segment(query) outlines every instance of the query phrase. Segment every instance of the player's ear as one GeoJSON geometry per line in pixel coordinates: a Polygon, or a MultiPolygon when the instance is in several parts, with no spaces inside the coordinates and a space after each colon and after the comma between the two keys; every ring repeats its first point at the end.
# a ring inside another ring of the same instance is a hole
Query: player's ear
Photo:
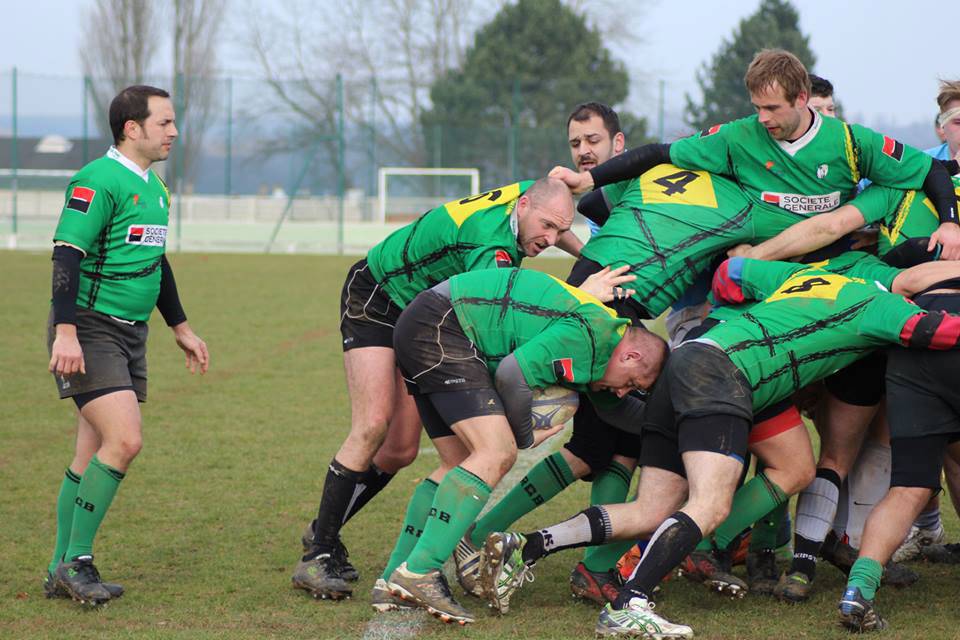
{"type": "Polygon", "coordinates": [[[613,139],[613,150],[614,154],[618,154],[622,153],[625,147],[625,136],[622,132],[618,132],[613,139]]]}

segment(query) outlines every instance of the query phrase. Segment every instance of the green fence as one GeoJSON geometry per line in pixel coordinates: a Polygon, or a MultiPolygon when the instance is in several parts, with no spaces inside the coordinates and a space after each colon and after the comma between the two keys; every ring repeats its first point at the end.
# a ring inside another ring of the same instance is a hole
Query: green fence
{"type": "MultiPolygon", "coordinates": [[[[378,169],[385,166],[478,168],[482,189],[545,174],[553,165],[569,163],[564,114],[548,127],[533,126],[524,93],[515,85],[509,105],[490,105],[496,115],[483,126],[426,113],[427,91],[368,79],[335,78],[276,81],[229,78],[145,78],[140,81],[171,91],[180,134],[168,160],[156,166],[172,189],[170,250],[310,251],[339,253],[364,250],[396,225],[382,224],[377,203],[378,169]]],[[[69,176],[90,160],[104,153],[111,142],[107,114],[110,99],[129,82],[35,74],[9,69],[0,72],[0,247],[48,247],[69,176]]],[[[426,207],[466,194],[469,182],[448,176],[393,180],[387,197],[400,205],[397,224],[426,207]]]]}

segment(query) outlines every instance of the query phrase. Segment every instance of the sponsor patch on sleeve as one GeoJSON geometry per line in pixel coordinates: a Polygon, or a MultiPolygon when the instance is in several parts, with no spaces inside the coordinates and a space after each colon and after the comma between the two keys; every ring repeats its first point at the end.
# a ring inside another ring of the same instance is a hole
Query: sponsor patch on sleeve
{"type": "Polygon", "coordinates": [[[885,135],[882,150],[883,154],[893,158],[898,162],[902,160],[904,149],[904,145],[895,139],[885,135]]]}
{"type": "Polygon", "coordinates": [[[497,268],[508,268],[513,266],[512,260],[508,252],[502,249],[498,249],[495,253],[495,260],[497,268]]]}
{"type": "Polygon", "coordinates": [[[129,225],[126,240],[127,244],[158,247],[165,246],[167,231],[167,225],[135,225],[129,225]]]}
{"type": "Polygon", "coordinates": [[[558,382],[574,382],[573,359],[571,358],[560,358],[553,360],[552,364],[555,375],[558,382]]]}
{"type": "Polygon", "coordinates": [[[72,189],[66,208],[77,211],[81,213],[86,214],[95,197],[96,190],[85,187],[77,186],[72,189]]]}
{"type": "Polygon", "coordinates": [[[721,129],[722,125],[718,124],[710,127],[701,131],[700,137],[706,137],[717,133],[721,129]]]}

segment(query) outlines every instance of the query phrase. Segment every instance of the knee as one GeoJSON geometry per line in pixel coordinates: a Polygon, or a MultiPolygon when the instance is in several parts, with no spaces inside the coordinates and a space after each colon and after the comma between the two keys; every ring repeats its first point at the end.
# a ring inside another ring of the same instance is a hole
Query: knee
{"type": "Polygon", "coordinates": [[[798,493],[810,485],[816,479],[816,466],[812,463],[806,464],[801,468],[797,470],[796,480],[793,486],[789,487],[783,487],[784,492],[789,495],[793,495],[798,493]]]}
{"type": "Polygon", "coordinates": [[[111,441],[108,446],[112,450],[113,454],[121,460],[125,467],[138,455],[142,448],[142,437],[138,430],[136,433],[131,433],[125,434],[111,441]]]}
{"type": "Polygon", "coordinates": [[[391,474],[395,474],[415,461],[419,452],[419,446],[405,446],[400,448],[392,449],[386,451],[382,448],[377,454],[374,461],[377,467],[391,474]]]}

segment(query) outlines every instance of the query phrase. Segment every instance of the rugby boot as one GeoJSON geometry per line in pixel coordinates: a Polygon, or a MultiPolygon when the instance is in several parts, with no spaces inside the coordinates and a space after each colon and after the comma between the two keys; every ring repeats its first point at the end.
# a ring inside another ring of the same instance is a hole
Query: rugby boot
{"type": "Polygon", "coordinates": [[[392,594],[387,586],[387,582],[383,578],[378,578],[375,583],[371,593],[371,606],[380,613],[401,610],[410,610],[416,608],[412,604],[407,602],[401,598],[392,594]]]}
{"type": "Polygon", "coordinates": [[[619,590],[621,585],[618,579],[619,575],[616,571],[594,572],[587,569],[584,563],[580,562],[576,566],[570,576],[570,588],[574,597],[590,601],[602,605],[614,602],[619,594],[619,590]]]}
{"type": "Polygon", "coordinates": [[[454,557],[457,581],[467,594],[477,597],[484,597],[478,580],[481,558],[481,550],[472,543],[471,537],[475,524],[473,524],[457,545],[454,551],[454,557]]]}
{"type": "Polygon", "coordinates": [[[74,600],[85,605],[96,606],[106,603],[111,599],[110,593],[101,582],[99,574],[93,563],[93,557],[89,555],[80,556],[69,562],[61,562],[55,572],[56,585],[63,590],[74,600]]]}
{"type": "MultiPolygon", "coordinates": [[[[70,594],[62,587],[58,584],[55,575],[48,571],[43,581],[43,586],[45,597],[49,599],[56,598],[70,598],[70,594]]],[[[107,590],[112,600],[120,597],[124,594],[124,590],[123,586],[113,583],[105,583],[101,582],[102,586],[107,590]]]]}
{"type": "Polygon", "coordinates": [[[694,634],[691,627],[672,623],[668,620],[654,612],[655,604],[645,599],[635,597],[630,599],[628,605],[622,609],[614,609],[610,603],[606,604],[600,614],[595,630],[597,637],[618,636],[646,638],[656,640],[671,638],[692,638],[694,634]]]}
{"type": "Polygon", "coordinates": [[[874,601],[865,599],[857,587],[847,587],[838,605],[840,624],[850,630],[856,632],[881,631],[887,628],[887,623],[875,609],[874,601]]]}
{"type": "Polygon", "coordinates": [[[849,573],[858,556],[858,551],[846,542],[838,537],[835,532],[831,530],[826,537],[820,551],[820,557],[824,559],[846,575],[849,573]]]}
{"type": "Polygon", "coordinates": [[[424,608],[433,616],[446,623],[456,623],[463,625],[474,622],[476,618],[461,606],[454,598],[444,575],[438,570],[433,570],[425,574],[418,574],[408,571],[406,561],[394,570],[386,584],[390,593],[408,602],[424,608]]]}
{"type": "Polygon", "coordinates": [[[500,614],[508,614],[510,600],[515,591],[526,583],[535,580],[532,571],[533,566],[523,562],[522,550],[527,538],[521,534],[509,532],[494,532],[488,535],[483,549],[479,579],[482,591],[492,607],[500,614]]]}
{"type": "Polygon", "coordinates": [[[941,523],[938,522],[933,528],[920,528],[912,525],[908,535],[900,546],[894,553],[891,559],[894,562],[905,562],[920,559],[922,555],[922,548],[934,544],[942,544],[945,539],[945,532],[941,523]]]}
{"type": "Polygon", "coordinates": [[[955,564],[960,563],[960,544],[956,543],[947,543],[945,544],[933,544],[925,546],[921,548],[921,553],[924,559],[932,563],[955,564]]]}
{"type": "Polygon", "coordinates": [[[806,601],[809,597],[813,581],[803,572],[796,571],[791,573],[785,573],[781,575],[779,580],[773,591],[773,596],[782,601],[795,604],[806,601]]]}
{"type": "Polygon", "coordinates": [[[881,580],[881,584],[900,588],[907,587],[915,583],[919,579],[920,575],[905,564],[893,562],[891,559],[884,567],[884,572],[881,580]]]}
{"type": "MultiPolygon", "coordinates": [[[[340,536],[338,535],[331,553],[340,573],[340,577],[349,582],[356,582],[359,578],[359,574],[356,568],[349,562],[347,550],[340,536]]],[[[314,541],[314,527],[317,520],[313,520],[307,527],[302,535],[301,539],[304,555],[307,555],[314,551],[318,550],[314,541]]]]}
{"type": "Polygon", "coordinates": [[[301,558],[298,562],[291,580],[294,587],[308,591],[315,599],[325,599],[338,600],[349,598],[352,594],[352,587],[340,576],[339,567],[330,553],[322,553],[312,557],[304,556],[307,560],[301,558]]]}
{"type": "Polygon", "coordinates": [[[778,573],[776,563],[776,552],[772,549],[763,549],[757,552],[749,552],[746,558],[747,580],[750,592],[754,594],[767,596],[772,595],[778,581],[778,573]]]}
{"type": "Polygon", "coordinates": [[[715,549],[711,551],[694,551],[684,560],[680,567],[680,573],[689,579],[697,582],[701,582],[711,590],[735,598],[741,598],[745,596],[748,590],[747,584],[740,578],[732,574],[732,554],[725,550],[715,549]]]}

